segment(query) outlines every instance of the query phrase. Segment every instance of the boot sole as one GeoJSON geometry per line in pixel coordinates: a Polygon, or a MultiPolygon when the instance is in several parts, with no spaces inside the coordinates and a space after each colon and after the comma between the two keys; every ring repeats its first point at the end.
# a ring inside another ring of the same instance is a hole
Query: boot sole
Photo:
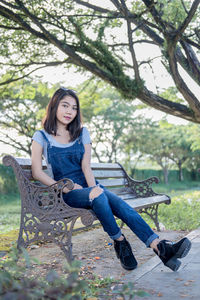
{"type": "Polygon", "coordinates": [[[191,243],[189,239],[187,238],[186,237],[184,241],[177,252],[165,265],[171,269],[171,270],[176,271],[178,270],[181,264],[181,262],[176,258],[183,258],[187,255],[191,248],[191,243]]]}
{"type": "Polygon", "coordinates": [[[187,255],[191,248],[191,241],[187,238],[185,238],[184,242],[182,244],[176,254],[173,258],[183,258],[187,255]]]}
{"type": "Polygon", "coordinates": [[[171,258],[170,261],[169,259],[165,265],[166,266],[172,270],[173,271],[177,271],[179,268],[181,264],[181,260],[180,262],[176,257],[171,258]]]}
{"type": "Polygon", "coordinates": [[[127,266],[122,263],[119,256],[116,251],[115,249],[115,252],[117,257],[120,261],[121,266],[125,269],[128,270],[132,270],[136,269],[138,264],[137,264],[133,266],[127,266]]]}
{"type": "Polygon", "coordinates": [[[121,265],[124,269],[129,270],[133,270],[137,268],[137,265],[130,267],[131,266],[126,266],[121,263],[121,265]]]}

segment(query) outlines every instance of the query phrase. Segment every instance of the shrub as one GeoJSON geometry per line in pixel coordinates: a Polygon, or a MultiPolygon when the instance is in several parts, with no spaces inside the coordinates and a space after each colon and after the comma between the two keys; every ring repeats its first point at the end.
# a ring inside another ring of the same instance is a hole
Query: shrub
{"type": "MultiPolygon", "coordinates": [[[[65,299],[77,300],[82,299],[89,299],[89,297],[98,296],[105,296],[102,298],[112,299],[116,296],[120,296],[123,299],[133,299],[135,295],[143,297],[149,294],[142,291],[134,290],[132,283],[125,284],[112,290],[107,291],[114,279],[104,279],[99,282],[96,280],[88,282],[79,276],[80,266],[80,262],[75,261],[71,264],[66,264],[65,269],[65,275],[60,276],[53,270],[50,271],[45,278],[30,278],[25,276],[26,268],[31,266],[32,262],[26,250],[22,248],[23,256],[23,260],[20,259],[20,264],[19,261],[19,251],[13,247],[8,257],[0,262],[0,299],[5,300],[19,300],[23,299],[30,300],[39,300],[48,299],[52,300],[65,299]],[[103,290],[106,293],[102,293],[103,290]]],[[[34,258],[33,262],[37,262],[34,258]]],[[[100,299],[99,297],[95,299],[100,299]]]]}
{"type": "Polygon", "coordinates": [[[15,175],[12,168],[11,167],[7,167],[1,164],[0,165],[0,193],[3,194],[8,194],[6,193],[13,194],[18,193],[18,188],[16,180],[15,175]]]}

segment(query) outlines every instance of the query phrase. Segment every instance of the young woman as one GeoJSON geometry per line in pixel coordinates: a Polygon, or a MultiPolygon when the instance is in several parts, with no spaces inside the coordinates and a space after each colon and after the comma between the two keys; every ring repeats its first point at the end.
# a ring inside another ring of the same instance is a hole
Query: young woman
{"type": "Polygon", "coordinates": [[[49,186],[55,183],[62,178],[70,178],[74,183],[73,190],[63,189],[63,200],[70,206],[80,208],[92,209],[101,223],[105,231],[114,241],[114,248],[117,256],[120,260],[122,266],[127,270],[131,270],[137,267],[137,262],[132,252],[131,246],[122,233],[115,220],[114,216],[119,218],[128,225],[128,226],[146,246],[152,248],[166,266],[175,271],[179,268],[181,263],[178,259],[186,256],[190,249],[191,243],[186,237],[174,244],[172,242],[165,240],[160,241],[158,236],[147,224],[138,213],[119,197],[96,182],[90,166],[91,154],[91,142],[88,130],[84,127],[82,127],[79,100],[75,92],[71,90],[63,88],[59,88],[54,94],[48,105],[46,115],[43,124],[44,130],[36,131],[33,136],[32,149],[32,173],[34,178],[49,186]],[[52,178],[42,171],[42,155],[46,159],[48,166],[52,173],[52,178]]]}

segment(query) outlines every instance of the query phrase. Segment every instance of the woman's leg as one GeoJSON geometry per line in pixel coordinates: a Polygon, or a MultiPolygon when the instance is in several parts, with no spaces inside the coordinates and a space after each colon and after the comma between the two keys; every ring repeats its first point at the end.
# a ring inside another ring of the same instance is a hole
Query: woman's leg
{"type": "Polygon", "coordinates": [[[186,238],[181,239],[179,242],[175,243],[165,240],[158,241],[158,235],[154,233],[147,223],[143,220],[139,214],[122,200],[122,199],[109,191],[104,189],[108,199],[114,215],[118,217],[127,224],[132,231],[145,243],[147,247],[151,247],[154,251],[160,258],[164,264],[172,270],[176,272],[182,263],[177,258],[182,258],[187,255],[191,247],[191,242],[186,238]]]}
{"type": "Polygon", "coordinates": [[[80,208],[87,208],[87,209],[91,208],[95,213],[97,217],[101,223],[104,229],[108,234],[114,241],[115,250],[118,258],[120,259],[121,264],[124,268],[128,270],[134,270],[137,266],[137,262],[132,252],[131,246],[124,236],[122,236],[121,231],[117,224],[115,219],[107,197],[103,189],[97,187],[95,188],[86,188],[75,190],[63,195],[65,202],[69,205],[73,207],[80,208]]]}
{"type": "MultiPolygon", "coordinates": [[[[151,244],[154,240],[159,238],[157,234],[155,234],[151,228],[149,226],[138,213],[123,200],[120,197],[104,188],[104,192],[106,195],[109,201],[110,206],[114,215],[120,219],[136,234],[139,239],[145,243],[148,248],[151,244]]],[[[154,244],[156,244],[155,241],[154,244]]]]}
{"type": "Polygon", "coordinates": [[[97,194],[99,195],[93,199],[92,200],[91,195],[95,195],[96,194],[91,194],[91,191],[95,188],[82,188],[84,189],[80,189],[74,190],[66,194],[63,194],[63,198],[64,200],[69,206],[77,208],[81,208],[92,209],[101,223],[103,227],[105,232],[107,232],[111,239],[118,239],[121,235],[121,231],[115,220],[114,216],[107,197],[103,190],[100,191],[102,192],[97,194]]]}

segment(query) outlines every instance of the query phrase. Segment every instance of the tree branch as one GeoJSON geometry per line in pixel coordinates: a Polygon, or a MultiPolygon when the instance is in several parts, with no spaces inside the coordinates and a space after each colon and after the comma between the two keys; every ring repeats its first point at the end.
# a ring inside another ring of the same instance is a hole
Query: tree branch
{"type": "Polygon", "coordinates": [[[193,93],[188,88],[186,84],[181,77],[179,73],[176,60],[174,47],[175,47],[174,43],[170,41],[168,41],[167,51],[169,60],[169,64],[171,73],[177,88],[186,100],[193,111],[195,116],[195,120],[200,121],[200,103],[193,93]]]}
{"type": "Polygon", "coordinates": [[[103,8],[89,3],[81,0],[75,0],[73,1],[79,4],[88,8],[92,9],[101,13],[107,13],[105,14],[109,13],[113,13],[114,12],[107,9],[105,9],[103,8]]]}
{"type": "Polygon", "coordinates": [[[20,151],[24,151],[24,152],[29,154],[29,155],[31,154],[30,150],[29,150],[22,145],[24,144],[22,144],[15,139],[11,138],[8,134],[4,134],[4,137],[10,140],[11,141],[1,140],[0,138],[0,142],[5,143],[3,144],[9,145],[19,150],[20,151]]]}
{"type": "Polygon", "coordinates": [[[44,66],[36,68],[35,69],[21,76],[16,78],[11,78],[14,77],[14,73],[13,71],[13,76],[9,79],[2,82],[0,82],[0,86],[11,83],[12,82],[14,82],[22,79],[27,77],[34,72],[40,69],[47,67],[48,66],[44,66]]]}
{"type": "Polygon", "coordinates": [[[191,21],[193,17],[196,12],[197,8],[200,3],[200,0],[194,0],[189,12],[188,13],[188,14],[184,21],[179,27],[176,32],[177,32],[175,36],[174,37],[174,43],[176,43],[187,27],[191,21]]]}
{"type": "Polygon", "coordinates": [[[194,112],[186,106],[179,103],[175,103],[171,101],[165,99],[157,95],[150,91],[146,88],[145,88],[139,93],[138,97],[141,101],[154,108],[160,110],[177,117],[180,117],[186,120],[199,123],[199,121],[195,119],[194,112]]]}
{"type": "Polygon", "coordinates": [[[23,30],[23,28],[21,27],[14,27],[2,25],[0,25],[0,29],[1,28],[9,30],[23,30]]]}
{"type": "Polygon", "coordinates": [[[138,66],[138,65],[134,49],[132,39],[132,32],[131,25],[130,21],[128,17],[128,10],[124,0],[121,0],[121,1],[123,8],[123,12],[125,16],[127,23],[128,36],[129,48],[131,55],[133,63],[134,73],[135,71],[135,77],[138,82],[141,80],[140,77],[138,66]]]}
{"type": "Polygon", "coordinates": [[[0,5],[0,15],[9,19],[12,20],[18,24],[22,26],[23,29],[31,33],[37,37],[41,38],[46,41],[47,41],[46,37],[41,33],[37,31],[30,26],[18,15],[14,13],[10,10],[0,5]]]}

